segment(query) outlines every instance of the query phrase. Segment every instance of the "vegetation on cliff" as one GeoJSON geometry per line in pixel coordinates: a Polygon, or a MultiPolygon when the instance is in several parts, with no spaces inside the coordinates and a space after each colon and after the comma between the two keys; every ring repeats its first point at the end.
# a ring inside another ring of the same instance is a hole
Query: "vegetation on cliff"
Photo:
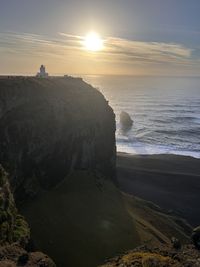
{"type": "Polygon", "coordinates": [[[0,244],[10,243],[17,242],[24,247],[26,246],[30,238],[30,231],[27,223],[24,218],[20,215],[19,214],[16,208],[12,193],[11,194],[9,183],[8,176],[4,169],[3,169],[1,165],[0,166],[0,244]]]}
{"type": "Polygon", "coordinates": [[[30,230],[28,225],[24,217],[19,214],[15,205],[15,202],[12,194],[10,188],[8,175],[0,164],[0,267],[8,267],[23,266],[30,267],[28,266],[37,267],[41,266],[52,267],[56,267],[52,260],[42,253],[40,252],[27,252],[26,249],[30,239],[30,230]]]}
{"type": "Polygon", "coordinates": [[[179,249],[175,249],[170,246],[165,246],[152,248],[144,246],[128,252],[118,256],[108,261],[100,267],[115,267],[119,266],[128,267],[200,267],[200,252],[192,245],[185,245],[179,249]]]}

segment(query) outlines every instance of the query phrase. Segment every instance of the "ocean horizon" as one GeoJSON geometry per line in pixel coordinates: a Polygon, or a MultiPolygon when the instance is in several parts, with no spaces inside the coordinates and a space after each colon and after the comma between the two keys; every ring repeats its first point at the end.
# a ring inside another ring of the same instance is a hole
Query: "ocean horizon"
{"type": "Polygon", "coordinates": [[[188,156],[196,158],[200,158],[200,90],[200,77],[165,77],[143,76],[120,76],[98,75],[84,75],[83,79],[101,91],[113,109],[116,116],[116,137],[117,151],[131,154],[140,155],[169,154],[188,156]],[[131,131],[123,132],[120,125],[119,116],[122,111],[128,112],[134,122],[131,131]]]}

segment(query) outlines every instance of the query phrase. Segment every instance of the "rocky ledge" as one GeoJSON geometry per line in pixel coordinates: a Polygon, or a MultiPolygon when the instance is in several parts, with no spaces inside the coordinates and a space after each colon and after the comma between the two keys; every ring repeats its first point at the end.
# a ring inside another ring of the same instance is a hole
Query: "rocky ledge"
{"type": "Polygon", "coordinates": [[[179,249],[175,249],[171,247],[164,246],[159,248],[155,248],[141,247],[134,250],[126,253],[106,262],[106,263],[100,267],[200,267],[200,251],[196,249],[193,245],[186,245],[179,249]]]}
{"type": "Polygon", "coordinates": [[[69,77],[50,78],[44,79],[25,77],[18,78],[13,77],[12,79],[0,79],[0,162],[10,174],[11,178],[11,186],[14,192],[15,200],[23,201],[25,197],[35,196],[39,191],[51,188],[56,185],[71,172],[75,170],[82,170],[86,169],[98,173],[113,180],[115,176],[115,119],[114,113],[101,93],[85,82],[81,79],[69,77]]]}

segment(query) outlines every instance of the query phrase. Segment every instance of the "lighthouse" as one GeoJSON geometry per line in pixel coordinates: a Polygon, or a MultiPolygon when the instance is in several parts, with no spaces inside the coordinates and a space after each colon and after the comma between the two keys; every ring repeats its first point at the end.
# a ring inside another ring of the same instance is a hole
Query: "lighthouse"
{"type": "Polygon", "coordinates": [[[48,73],[47,73],[44,65],[41,65],[40,70],[41,71],[37,73],[36,77],[43,78],[47,78],[48,77],[48,73]]]}

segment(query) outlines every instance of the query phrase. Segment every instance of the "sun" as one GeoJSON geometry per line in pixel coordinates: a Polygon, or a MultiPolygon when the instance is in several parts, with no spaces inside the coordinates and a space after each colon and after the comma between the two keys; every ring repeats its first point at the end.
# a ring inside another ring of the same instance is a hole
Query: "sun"
{"type": "Polygon", "coordinates": [[[102,50],[103,48],[103,41],[99,35],[95,32],[91,32],[87,34],[84,39],[83,44],[86,50],[95,52],[98,51],[102,50]]]}

